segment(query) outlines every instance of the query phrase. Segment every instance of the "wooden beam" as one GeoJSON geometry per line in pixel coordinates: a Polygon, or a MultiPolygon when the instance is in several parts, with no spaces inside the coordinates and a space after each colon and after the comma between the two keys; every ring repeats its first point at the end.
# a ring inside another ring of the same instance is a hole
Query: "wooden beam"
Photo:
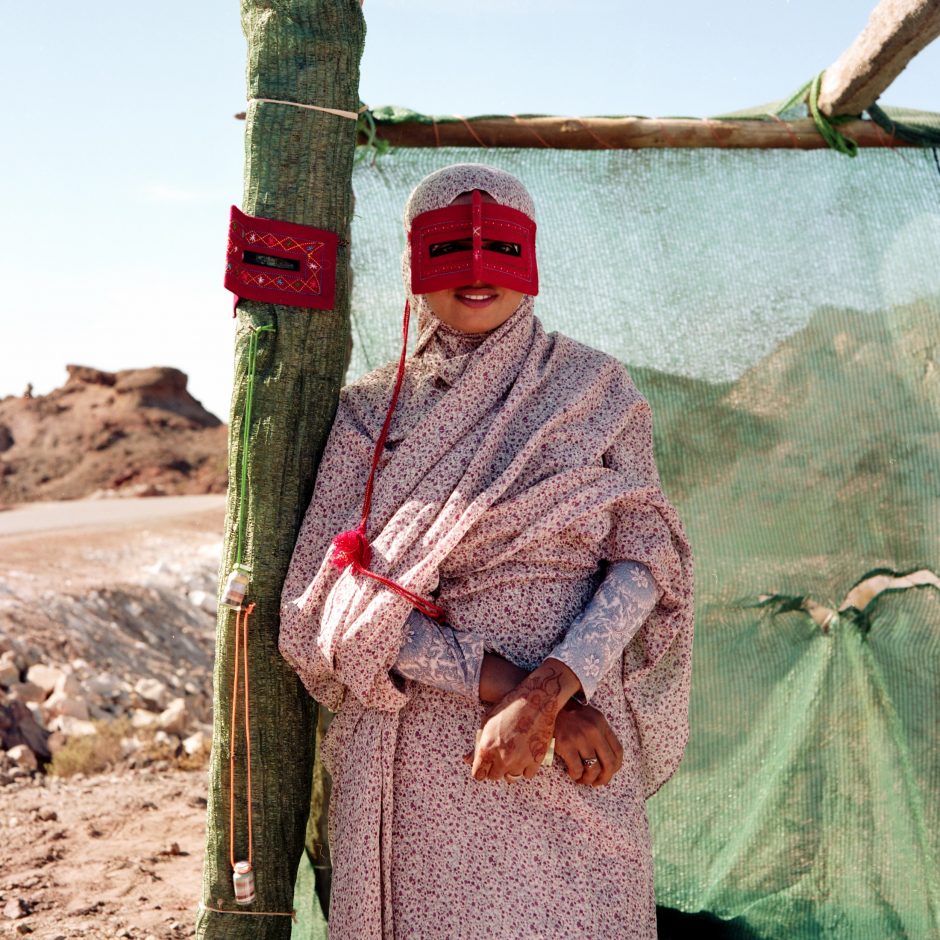
{"type": "MultiPolygon", "coordinates": [[[[540,148],[577,150],[663,148],[792,149],[804,150],[823,149],[827,146],[811,120],[754,120],[658,119],[634,117],[586,118],[540,116],[536,117],[486,117],[425,123],[421,121],[376,123],[378,137],[397,147],[415,147],[432,148],[441,146],[509,148],[540,148]]],[[[863,147],[906,146],[870,121],[856,120],[840,126],[840,130],[863,147]]],[[[365,143],[365,137],[361,134],[358,142],[365,143]]]]}
{"type": "Polygon", "coordinates": [[[865,28],[852,45],[825,72],[820,88],[819,105],[821,111],[828,116],[841,115],[858,115],[875,102],[914,57],[940,34],[940,0],[881,0],[871,15],[865,28]]]}

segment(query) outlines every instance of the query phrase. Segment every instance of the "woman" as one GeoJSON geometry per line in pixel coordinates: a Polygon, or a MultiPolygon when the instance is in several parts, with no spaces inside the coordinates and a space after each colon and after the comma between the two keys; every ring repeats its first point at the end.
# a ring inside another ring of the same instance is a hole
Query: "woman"
{"type": "Polygon", "coordinates": [[[440,170],[419,183],[405,210],[410,243],[403,264],[410,305],[419,313],[418,347],[402,367],[398,396],[394,363],[345,388],[283,592],[281,649],[315,697],[336,712],[322,752],[332,778],[331,839],[334,868],[330,918],[333,939],[655,937],[651,855],[644,801],[675,771],[686,740],[692,621],[691,556],[680,523],[660,488],[652,453],[649,407],[618,362],[562,336],[546,334],[532,312],[537,285],[532,199],[515,177],[486,166],[461,165],[440,170]],[[550,766],[539,767],[554,733],[558,754],[550,766]],[[575,704],[578,693],[590,697],[591,708],[575,704]],[[330,554],[330,540],[347,531],[330,554]]]}

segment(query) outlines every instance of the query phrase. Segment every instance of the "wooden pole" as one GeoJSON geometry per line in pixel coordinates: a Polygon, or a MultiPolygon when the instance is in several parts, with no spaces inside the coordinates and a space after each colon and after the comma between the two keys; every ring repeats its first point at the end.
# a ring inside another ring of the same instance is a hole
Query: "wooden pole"
{"type": "MultiPolygon", "coordinates": [[[[246,559],[253,567],[247,600],[257,604],[249,628],[252,763],[253,857],[257,897],[253,905],[239,909],[234,900],[229,854],[229,750],[233,668],[234,612],[220,608],[214,678],[214,723],[202,900],[206,908],[198,916],[197,936],[206,940],[289,939],[295,880],[309,816],[317,707],[277,650],[280,592],[300,523],[310,498],[319,458],[334,415],[349,350],[349,268],[348,231],[352,214],[351,178],[355,143],[354,120],[287,105],[254,101],[247,113],[243,209],[247,214],[325,228],[341,235],[334,310],[321,311],[244,301],[238,307],[235,380],[230,425],[230,480],[223,573],[234,565],[238,498],[247,501],[246,559]],[[274,332],[259,332],[257,369],[248,452],[243,454],[240,442],[247,387],[247,335],[258,326],[274,326],[274,332]],[[248,482],[240,494],[238,469],[247,458],[248,482]]],[[[364,24],[358,0],[241,0],[242,25],[248,44],[248,95],[356,111],[364,24]]],[[[244,859],[248,849],[245,751],[240,722],[236,755],[235,860],[244,859]]]]}
{"type": "Polygon", "coordinates": [[[824,73],[819,98],[819,109],[828,116],[841,115],[858,115],[875,102],[920,50],[930,44],[940,33],[940,0],[882,0],[872,13],[864,30],[846,51],[824,73]]]}
{"type": "MultiPolygon", "coordinates": [[[[592,118],[543,116],[528,117],[508,116],[435,121],[425,118],[396,123],[376,120],[377,136],[397,147],[416,147],[433,148],[439,146],[470,147],[571,149],[576,150],[662,148],[785,149],[808,150],[828,147],[811,119],[787,121],[781,119],[755,120],[661,119],[635,117],[592,118]]],[[[864,147],[906,146],[870,121],[856,120],[840,126],[840,130],[864,147]]]]}

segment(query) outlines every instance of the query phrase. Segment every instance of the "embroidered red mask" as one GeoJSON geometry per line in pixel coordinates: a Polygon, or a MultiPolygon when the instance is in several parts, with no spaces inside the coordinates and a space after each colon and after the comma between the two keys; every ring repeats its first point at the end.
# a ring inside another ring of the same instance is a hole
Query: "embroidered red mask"
{"type": "Polygon", "coordinates": [[[338,238],[334,233],[313,227],[249,216],[232,205],[224,286],[239,298],[291,306],[329,310],[335,306],[335,284],[338,238]]]}
{"type": "Polygon", "coordinates": [[[536,223],[525,214],[507,206],[483,201],[480,190],[474,190],[471,204],[451,205],[419,214],[414,218],[409,234],[411,249],[411,285],[413,294],[421,294],[483,282],[535,296],[538,292],[538,275],[535,251],[536,223]]]}

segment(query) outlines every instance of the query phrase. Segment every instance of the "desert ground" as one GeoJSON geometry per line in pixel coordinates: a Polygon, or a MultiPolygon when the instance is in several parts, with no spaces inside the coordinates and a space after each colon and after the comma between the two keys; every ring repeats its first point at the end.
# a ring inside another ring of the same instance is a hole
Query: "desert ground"
{"type": "Polygon", "coordinates": [[[200,886],[206,800],[206,766],[211,714],[211,667],[214,636],[214,599],[224,511],[223,495],[37,503],[0,512],[0,703],[6,715],[0,769],[0,932],[38,938],[181,938],[193,936],[200,886]],[[50,752],[51,762],[30,760],[31,745],[8,746],[21,739],[50,752]]]}

